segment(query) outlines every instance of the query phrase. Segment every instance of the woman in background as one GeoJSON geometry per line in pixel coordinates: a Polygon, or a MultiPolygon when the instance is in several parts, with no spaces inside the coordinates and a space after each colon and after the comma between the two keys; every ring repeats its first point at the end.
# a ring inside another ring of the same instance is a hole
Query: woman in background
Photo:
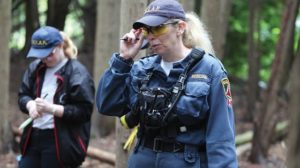
{"type": "Polygon", "coordinates": [[[66,34],[53,27],[45,26],[36,30],[32,36],[31,48],[26,58],[37,58],[31,63],[23,76],[23,80],[19,90],[19,106],[22,112],[29,115],[34,121],[24,128],[20,144],[22,157],[19,163],[19,168],[41,168],[78,167],[84,160],[90,137],[90,123],[94,100],[94,84],[91,76],[85,67],[76,59],[77,53],[77,48],[66,34]]]}

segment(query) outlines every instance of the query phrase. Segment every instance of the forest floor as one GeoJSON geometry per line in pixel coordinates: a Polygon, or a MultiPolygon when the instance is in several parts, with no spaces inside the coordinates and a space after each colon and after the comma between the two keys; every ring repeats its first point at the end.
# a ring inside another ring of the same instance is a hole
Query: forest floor
{"type": "MultiPolygon", "coordinates": [[[[284,141],[282,141],[272,145],[269,151],[269,157],[267,165],[263,166],[258,165],[250,163],[247,159],[248,155],[249,157],[250,150],[248,150],[241,155],[238,159],[239,159],[239,168],[286,168],[286,153],[287,153],[284,141]]],[[[115,148],[115,136],[116,135],[112,134],[104,138],[98,139],[92,139],[90,145],[92,146],[106,151],[113,152],[115,148]]],[[[11,152],[8,154],[4,155],[0,155],[0,168],[17,168],[17,164],[16,157],[20,154],[18,153],[11,152]]],[[[81,167],[84,168],[115,168],[112,165],[87,157],[85,161],[81,167]]]]}
{"type": "MultiPolygon", "coordinates": [[[[249,148],[250,143],[246,145],[246,149],[242,154],[238,156],[239,164],[239,168],[286,168],[286,157],[287,155],[286,140],[284,138],[271,145],[269,152],[269,156],[267,161],[264,166],[253,164],[248,161],[248,157],[250,153],[250,146],[249,148]]],[[[233,97],[234,105],[233,103],[235,113],[236,125],[236,129],[237,135],[247,131],[252,130],[253,126],[252,123],[245,122],[244,118],[245,114],[246,100],[244,91],[240,89],[236,90],[233,89],[234,96],[233,97]]],[[[116,134],[112,133],[107,136],[101,138],[97,138],[93,137],[91,139],[90,146],[113,153],[115,149],[116,143],[115,139],[115,135],[116,134]]],[[[0,155],[0,168],[17,168],[17,163],[16,158],[20,152],[12,151],[4,155],[0,155]]],[[[108,164],[91,158],[87,157],[81,168],[113,168],[114,166],[108,164]]],[[[22,117],[17,118],[16,117],[12,123],[13,125],[18,126],[26,117],[21,115],[19,111],[15,104],[17,102],[13,102],[11,106],[12,114],[14,117],[18,116],[22,116],[22,117]]]]}

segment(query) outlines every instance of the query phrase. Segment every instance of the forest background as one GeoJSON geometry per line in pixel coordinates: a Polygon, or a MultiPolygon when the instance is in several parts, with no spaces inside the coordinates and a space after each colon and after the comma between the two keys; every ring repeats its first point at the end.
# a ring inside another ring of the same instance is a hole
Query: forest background
{"type": "MultiPolygon", "coordinates": [[[[236,120],[237,143],[239,158],[239,167],[299,167],[300,139],[300,102],[300,80],[299,76],[300,60],[300,15],[299,10],[300,0],[249,0],[245,1],[235,0],[179,0],[183,5],[186,11],[193,11],[198,14],[210,33],[217,56],[224,64],[228,72],[231,83],[236,120]]],[[[15,157],[19,155],[18,140],[20,133],[16,128],[27,117],[19,111],[17,104],[17,94],[23,73],[31,60],[25,58],[30,46],[30,39],[33,32],[41,26],[50,25],[66,32],[73,40],[79,49],[79,59],[88,69],[94,77],[96,87],[101,74],[108,65],[108,61],[112,53],[118,51],[120,37],[131,29],[132,23],[143,14],[144,10],[151,0],[0,0],[0,53],[1,57],[0,66],[0,154],[0,167],[16,167],[15,157]]],[[[90,154],[82,167],[126,167],[127,163],[128,151],[124,151],[122,147],[130,132],[120,127],[118,120],[112,117],[102,116],[95,110],[93,117],[93,125],[90,154]]],[[[148,50],[144,50],[140,52],[141,57],[146,54],[148,50]]]]}

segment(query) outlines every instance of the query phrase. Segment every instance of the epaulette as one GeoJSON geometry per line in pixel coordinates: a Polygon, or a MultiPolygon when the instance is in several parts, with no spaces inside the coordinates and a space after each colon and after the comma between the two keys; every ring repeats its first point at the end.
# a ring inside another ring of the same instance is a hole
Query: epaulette
{"type": "Polygon", "coordinates": [[[223,64],[218,57],[210,53],[206,52],[207,54],[215,59],[216,59],[220,66],[222,70],[226,73],[227,73],[227,71],[224,66],[223,64]]]}
{"type": "Polygon", "coordinates": [[[216,56],[212,54],[207,52],[209,56],[216,58],[218,58],[216,56]]]}

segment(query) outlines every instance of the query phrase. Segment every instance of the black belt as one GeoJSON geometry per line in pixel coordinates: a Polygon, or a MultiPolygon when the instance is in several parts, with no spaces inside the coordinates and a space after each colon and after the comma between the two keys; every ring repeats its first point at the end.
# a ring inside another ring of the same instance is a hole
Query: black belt
{"type": "Polygon", "coordinates": [[[39,133],[37,132],[42,133],[53,133],[54,131],[54,129],[46,129],[34,128],[33,126],[32,131],[34,133],[39,133]]]}
{"type": "Polygon", "coordinates": [[[168,140],[160,138],[149,139],[145,138],[143,145],[143,146],[151,149],[156,152],[175,152],[173,153],[180,152],[184,152],[184,144],[173,140],[168,140]]]}

